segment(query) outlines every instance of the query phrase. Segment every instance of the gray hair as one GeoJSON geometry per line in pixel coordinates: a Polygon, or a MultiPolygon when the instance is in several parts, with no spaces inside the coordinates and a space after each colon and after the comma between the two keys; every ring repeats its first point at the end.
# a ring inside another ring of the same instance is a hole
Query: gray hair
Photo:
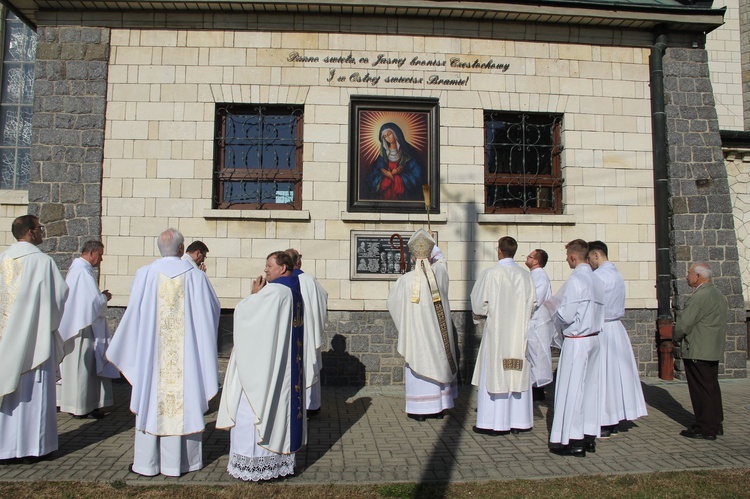
{"type": "Polygon", "coordinates": [[[100,241],[94,240],[90,240],[85,242],[81,250],[81,254],[87,254],[99,249],[104,250],[104,244],[100,241]]]}
{"type": "Polygon", "coordinates": [[[701,277],[710,280],[712,277],[713,273],[710,267],[707,263],[703,262],[697,262],[693,265],[693,269],[696,274],[701,277]]]}
{"type": "Polygon", "coordinates": [[[184,237],[180,232],[173,228],[169,228],[160,234],[157,243],[161,256],[165,257],[170,256],[181,256],[179,251],[180,247],[184,242],[184,237]]]}

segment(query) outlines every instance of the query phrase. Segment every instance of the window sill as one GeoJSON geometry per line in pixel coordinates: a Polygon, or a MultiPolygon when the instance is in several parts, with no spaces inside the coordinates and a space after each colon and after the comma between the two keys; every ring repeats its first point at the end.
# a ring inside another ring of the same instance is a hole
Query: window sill
{"type": "MultiPolygon", "coordinates": [[[[341,212],[341,221],[346,222],[366,222],[377,223],[382,222],[386,223],[399,222],[415,222],[426,223],[428,218],[426,213],[371,213],[349,212],[341,212]]],[[[439,214],[430,214],[429,219],[430,223],[447,223],[447,213],[441,213],[439,214]]]]}
{"type": "Polygon", "coordinates": [[[506,224],[529,225],[575,225],[576,219],[574,215],[557,215],[535,214],[477,214],[477,222],[481,224],[506,224]]]}
{"type": "Polygon", "coordinates": [[[28,196],[28,190],[0,190],[0,205],[29,205],[28,196]]]}
{"type": "Polygon", "coordinates": [[[272,220],[281,221],[285,220],[294,221],[310,221],[310,212],[305,210],[229,210],[205,209],[202,216],[207,219],[264,220],[272,220]]]}

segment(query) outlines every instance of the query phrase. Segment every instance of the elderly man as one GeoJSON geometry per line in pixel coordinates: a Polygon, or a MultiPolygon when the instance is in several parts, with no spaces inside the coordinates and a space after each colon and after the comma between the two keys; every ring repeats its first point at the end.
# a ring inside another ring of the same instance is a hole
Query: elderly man
{"type": "Polygon", "coordinates": [[[268,255],[265,268],[266,280],[261,276],[253,280],[252,294],[237,305],[234,317],[234,348],[229,360],[216,424],[217,428],[231,428],[229,461],[227,471],[233,477],[248,481],[266,480],[294,474],[295,453],[306,441],[304,345],[303,344],[304,313],[298,278],[293,275],[293,261],[286,252],[278,251],[268,255]]]}
{"type": "Polygon", "coordinates": [[[15,219],[12,225],[12,232],[17,242],[0,254],[0,459],[26,458],[30,460],[49,454],[59,448],[55,405],[55,373],[62,354],[63,342],[58,332],[68,288],[54,261],[37,248],[43,241],[43,228],[36,216],[24,215],[15,219]]]}
{"type": "Polygon", "coordinates": [[[728,311],[727,300],[712,282],[712,271],[706,263],[697,262],[690,267],[687,276],[687,282],[694,291],[687,301],[683,310],[678,313],[677,320],[674,331],[674,341],[681,345],[683,361],[695,417],[695,425],[690,429],[682,430],[681,435],[688,438],[715,440],[717,435],[723,435],[723,411],[720,387],[718,380],[718,365],[723,358],[727,331],[728,311]]]}
{"type": "Polygon", "coordinates": [[[536,306],[529,325],[527,357],[530,363],[530,373],[532,384],[532,392],[534,400],[545,400],[543,387],[553,381],[552,368],[551,346],[553,339],[549,328],[544,327],[544,321],[542,304],[551,297],[551,286],[550,281],[544,269],[548,260],[548,253],[542,249],[534,249],[526,258],[525,264],[529,270],[535,288],[536,306]]]}
{"type": "Polygon", "coordinates": [[[432,235],[422,228],[413,234],[408,243],[413,263],[413,270],[401,276],[389,293],[387,306],[398,332],[398,351],[406,361],[404,376],[406,396],[406,410],[407,416],[418,421],[424,421],[429,417],[441,417],[444,410],[451,409],[458,394],[456,381],[457,361],[448,297],[449,278],[444,256],[436,245],[432,235]]]}
{"type": "Polygon", "coordinates": [[[196,267],[204,272],[206,271],[205,260],[209,251],[208,247],[202,241],[196,240],[191,243],[186,249],[182,259],[191,263],[196,267]]]}
{"type": "Polygon", "coordinates": [[[308,417],[317,415],[321,407],[321,387],[320,370],[322,366],[322,356],[321,352],[327,314],[327,302],[328,294],[315,277],[301,270],[302,256],[295,248],[286,250],[292,259],[294,267],[293,275],[298,277],[304,308],[304,318],[305,368],[307,411],[308,417]]]}
{"type": "Polygon", "coordinates": [[[599,338],[604,322],[604,291],[600,280],[595,277],[591,268],[587,262],[588,244],[579,238],[566,244],[567,263],[573,271],[557,294],[545,303],[564,337],[558,365],[554,404],[554,414],[550,436],[551,452],[562,455],[585,457],[587,450],[595,452],[595,438],[599,436],[601,408],[598,383],[600,374],[599,353],[599,338]]]}
{"type": "Polygon", "coordinates": [[[218,300],[205,274],[181,258],[184,252],[183,236],[176,229],[168,229],[158,237],[158,246],[162,258],[138,270],[133,281],[128,306],[107,353],[108,359],[117,366],[132,385],[130,410],[136,415],[133,473],[149,476],[161,474],[175,476],[202,468],[202,432],[204,428],[204,414],[212,397],[218,392],[217,332],[220,309],[218,300]]]}
{"type": "Polygon", "coordinates": [[[594,274],[602,283],[604,294],[604,325],[600,335],[600,354],[601,376],[599,381],[602,410],[601,423],[601,438],[605,438],[617,432],[617,425],[624,420],[635,420],[648,414],[640,382],[637,365],[628,334],[620,320],[625,315],[625,282],[615,265],[608,260],[608,246],[601,241],[593,241],[589,243],[588,260],[594,274]]]}
{"type": "Polygon", "coordinates": [[[486,270],[480,275],[471,292],[472,311],[477,316],[486,318],[472,383],[478,385],[477,406],[477,423],[473,430],[478,433],[494,435],[513,433],[530,430],[533,426],[533,399],[531,393],[530,366],[526,358],[528,330],[536,299],[535,288],[531,276],[513,261],[518,245],[514,238],[506,236],[498,240],[498,264],[486,270]]]}
{"type": "Polygon", "coordinates": [[[66,282],[70,289],[59,331],[66,344],[66,354],[61,365],[61,379],[58,385],[57,399],[60,410],[81,419],[88,417],[98,419],[105,416],[99,409],[113,405],[111,378],[119,378],[119,373],[106,359],[104,355],[111,337],[106,318],[107,303],[112,297],[108,290],[100,291],[93,270],[98,267],[103,259],[104,246],[100,241],[92,240],[83,245],[81,256],[72,262],[66,277],[66,282]]]}

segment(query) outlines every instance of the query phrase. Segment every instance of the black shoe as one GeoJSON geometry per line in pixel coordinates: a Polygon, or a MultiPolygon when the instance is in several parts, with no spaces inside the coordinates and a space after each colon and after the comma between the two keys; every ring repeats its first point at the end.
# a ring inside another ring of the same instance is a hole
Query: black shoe
{"type": "MultiPolygon", "coordinates": [[[[702,433],[700,426],[696,425],[692,425],[691,428],[694,432],[702,433]]],[[[720,426],[720,427],[717,431],[716,435],[718,436],[722,436],[724,435],[723,426],[720,426]]]]}
{"type": "Polygon", "coordinates": [[[22,464],[34,464],[39,462],[44,461],[50,458],[51,453],[50,453],[40,456],[27,456],[19,459],[22,464]]]}
{"type": "Polygon", "coordinates": [[[610,438],[611,434],[612,436],[612,431],[610,427],[601,427],[600,432],[600,437],[598,438],[605,439],[610,438]]]}
{"type": "Polygon", "coordinates": [[[419,422],[423,422],[426,421],[426,416],[422,414],[413,414],[407,413],[408,418],[412,419],[419,422]]]}
{"type": "Polygon", "coordinates": [[[595,453],[596,451],[596,445],[595,441],[588,442],[588,441],[584,443],[584,448],[586,452],[595,453]]]}
{"type": "Polygon", "coordinates": [[[306,412],[308,418],[314,417],[320,414],[320,409],[308,409],[306,412]]]}
{"type": "Polygon", "coordinates": [[[94,419],[101,419],[105,417],[105,413],[103,412],[99,409],[95,409],[95,410],[88,414],[87,416],[94,419]]]}
{"type": "Polygon", "coordinates": [[[533,429],[532,428],[524,429],[511,428],[510,432],[513,434],[518,434],[522,433],[529,432],[533,429]]]}
{"type": "Polygon", "coordinates": [[[566,445],[565,446],[550,448],[550,452],[559,455],[563,456],[586,457],[586,451],[585,447],[582,447],[566,445]]]}
{"type": "Polygon", "coordinates": [[[702,433],[697,431],[691,430],[684,430],[680,432],[681,436],[688,438],[695,439],[716,440],[716,435],[710,435],[702,433]]]}
{"type": "Polygon", "coordinates": [[[473,432],[480,434],[488,435],[493,436],[498,436],[507,435],[511,433],[511,431],[498,431],[490,429],[482,428],[476,427],[478,426],[473,426],[472,428],[473,432]]]}

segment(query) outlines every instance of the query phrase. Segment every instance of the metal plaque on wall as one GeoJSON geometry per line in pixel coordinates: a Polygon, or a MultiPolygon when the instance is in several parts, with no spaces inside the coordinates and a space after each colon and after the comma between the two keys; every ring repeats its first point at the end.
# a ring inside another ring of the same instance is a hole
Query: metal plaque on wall
{"type": "MultiPolygon", "coordinates": [[[[350,274],[352,280],[396,280],[401,274],[411,271],[411,256],[407,243],[413,232],[397,231],[377,231],[355,230],[351,232],[350,274]],[[403,262],[401,256],[401,249],[403,245],[403,262]]],[[[437,232],[434,236],[437,242],[437,232]]]]}

